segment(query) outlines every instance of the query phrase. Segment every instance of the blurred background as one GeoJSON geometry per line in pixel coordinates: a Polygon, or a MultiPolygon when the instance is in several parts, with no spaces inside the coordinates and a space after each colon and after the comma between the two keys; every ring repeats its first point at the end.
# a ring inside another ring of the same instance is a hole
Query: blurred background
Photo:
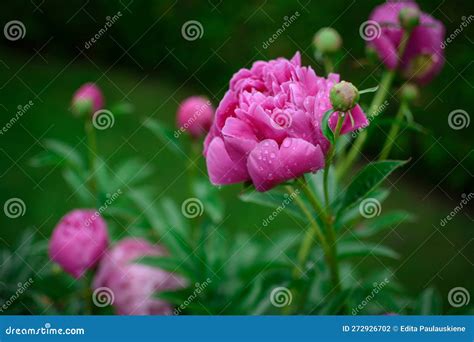
{"type": "MultiPolygon", "coordinates": [[[[0,125],[4,126],[19,109],[30,103],[30,107],[15,124],[0,136],[0,204],[13,197],[21,198],[26,206],[26,214],[13,220],[1,214],[0,248],[14,252],[22,232],[30,228],[39,240],[46,240],[57,222],[65,213],[77,206],[71,190],[65,185],[60,169],[32,168],[31,158],[44,149],[43,140],[50,138],[62,140],[80,149],[84,135],[81,121],[71,115],[69,107],[73,92],[85,82],[95,82],[103,89],[107,104],[123,101],[132,103],[135,108],[133,115],[118,117],[113,128],[98,133],[99,153],[110,159],[111,165],[125,158],[134,157],[150,162],[154,169],[150,185],[180,203],[187,197],[187,182],[179,176],[187,161],[161,149],[163,144],[142,125],[144,118],[153,117],[174,128],[176,107],[186,96],[204,94],[217,106],[233,73],[257,60],[266,60],[282,56],[289,58],[297,51],[302,52],[303,64],[312,66],[318,74],[323,74],[322,64],[315,60],[312,44],[313,35],[321,27],[330,26],[338,30],[345,41],[338,59],[338,72],[361,89],[377,86],[383,67],[367,61],[364,42],[359,34],[359,28],[379,1],[318,1],[312,0],[284,1],[132,1],[58,1],[20,0],[1,4],[0,16],[2,27],[8,22],[18,19],[25,27],[24,37],[17,40],[0,39],[0,125]],[[184,39],[182,25],[191,20],[198,21],[202,28],[200,37],[194,40],[184,39]],[[268,43],[268,39],[297,11],[298,16],[273,43],[268,43]]],[[[448,126],[448,114],[459,108],[471,115],[474,73],[473,58],[474,24],[469,24],[445,47],[446,62],[440,75],[421,90],[421,96],[412,111],[416,121],[429,131],[424,135],[406,129],[398,139],[392,157],[403,159],[411,158],[410,164],[392,177],[389,187],[392,193],[385,206],[410,210],[416,217],[416,221],[398,226],[386,239],[403,257],[394,265],[397,276],[413,296],[429,287],[435,287],[445,299],[450,289],[457,286],[473,289],[473,207],[471,202],[443,227],[440,223],[473,188],[473,124],[457,131],[448,126]]],[[[272,211],[241,202],[237,197],[239,185],[220,189],[229,217],[222,229],[253,231],[256,221],[260,222],[272,211]]],[[[417,1],[423,10],[445,23],[448,37],[472,14],[472,3],[466,0],[436,1],[417,1]]],[[[386,137],[387,127],[376,123],[371,129],[370,143],[365,152],[367,159],[373,158],[386,137]]],[[[393,116],[398,107],[396,96],[390,98],[386,117],[393,116]]],[[[282,216],[278,217],[279,226],[286,229],[293,222],[282,216]]],[[[202,160],[199,168],[205,174],[205,166],[202,160]]]]}

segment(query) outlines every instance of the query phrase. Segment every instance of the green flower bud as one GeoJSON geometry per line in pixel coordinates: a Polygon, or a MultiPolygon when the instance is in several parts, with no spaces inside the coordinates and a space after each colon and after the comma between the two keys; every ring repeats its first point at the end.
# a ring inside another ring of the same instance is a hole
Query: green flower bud
{"type": "Polygon", "coordinates": [[[411,30],[417,26],[419,25],[420,19],[420,12],[418,9],[411,7],[406,7],[402,9],[401,9],[399,13],[399,20],[400,24],[403,28],[407,30],[411,30]]]}
{"type": "Polygon", "coordinates": [[[79,99],[75,101],[74,101],[71,108],[74,115],[78,117],[86,117],[91,115],[93,107],[92,101],[89,99],[79,99]]]}
{"type": "Polygon", "coordinates": [[[401,89],[400,90],[400,96],[401,98],[409,103],[411,103],[418,98],[419,94],[419,90],[417,86],[415,84],[409,83],[404,85],[403,85],[401,89]]]}
{"type": "Polygon", "coordinates": [[[359,92],[357,88],[350,82],[342,81],[342,82],[335,84],[332,88],[330,92],[330,100],[334,110],[340,112],[346,112],[353,108],[357,104],[359,100],[359,92]]]}
{"type": "Polygon", "coordinates": [[[338,32],[334,29],[329,27],[325,27],[320,29],[314,36],[313,42],[316,48],[319,52],[323,54],[330,53],[335,53],[341,48],[342,44],[342,39],[338,32]]]}

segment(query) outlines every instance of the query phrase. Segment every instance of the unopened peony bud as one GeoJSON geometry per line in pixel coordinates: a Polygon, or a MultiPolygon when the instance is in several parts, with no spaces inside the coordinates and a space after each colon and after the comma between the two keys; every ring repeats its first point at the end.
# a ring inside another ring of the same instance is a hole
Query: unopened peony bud
{"type": "Polygon", "coordinates": [[[76,278],[80,278],[84,272],[96,264],[106,249],[108,244],[108,236],[106,223],[95,210],[74,210],[63,217],[54,229],[52,236],[49,243],[49,255],[51,259],[57,263],[68,273],[76,278]]]}
{"type": "Polygon", "coordinates": [[[410,103],[417,99],[419,94],[419,90],[417,86],[411,83],[410,83],[403,85],[400,91],[400,97],[404,100],[410,103]]]}
{"type": "Polygon", "coordinates": [[[210,101],[204,97],[195,96],[185,99],[179,106],[177,114],[177,123],[180,130],[189,132],[192,136],[196,138],[206,134],[211,126],[214,114],[214,110],[210,101]]]}
{"type": "Polygon", "coordinates": [[[400,10],[399,15],[399,19],[401,27],[407,30],[411,30],[417,26],[419,25],[420,19],[420,12],[417,8],[413,7],[405,7],[400,10]]]}
{"type": "Polygon", "coordinates": [[[102,93],[96,85],[92,83],[86,83],[77,90],[73,96],[72,103],[72,110],[75,115],[81,117],[89,115],[90,116],[95,112],[100,109],[102,109],[104,105],[104,101],[102,93]]]}
{"type": "Polygon", "coordinates": [[[333,53],[338,52],[342,45],[342,39],[338,32],[334,28],[326,27],[321,29],[315,34],[314,39],[314,44],[317,50],[323,54],[329,53],[333,53]]]}
{"type": "Polygon", "coordinates": [[[342,81],[342,82],[335,84],[332,88],[330,92],[330,100],[334,110],[340,112],[346,112],[351,109],[355,107],[359,100],[359,92],[357,88],[350,82],[342,81]]]}

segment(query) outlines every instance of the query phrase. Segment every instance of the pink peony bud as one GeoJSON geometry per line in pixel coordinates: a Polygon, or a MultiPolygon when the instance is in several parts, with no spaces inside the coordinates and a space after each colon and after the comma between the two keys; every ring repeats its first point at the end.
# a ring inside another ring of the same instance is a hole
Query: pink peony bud
{"type": "Polygon", "coordinates": [[[194,96],[186,99],[179,106],[177,114],[177,124],[180,130],[189,132],[192,136],[196,138],[206,134],[211,126],[214,114],[214,110],[209,100],[203,97],[194,96]]]}
{"type": "Polygon", "coordinates": [[[72,101],[72,109],[74,114],[78,116],[91,115],[98,110],[103,108],[104,104],[104,101],[102,93],[98,87],[93,83],[87,83],[82,86],[74,93],[72,101]]]}
{"type": "MultiPolygon", "coordinates": [[[[231,79],[229,89],[217,108],[215,120],[205,141],[204,152],[211,183],[220,185],[251,181],[258,191],[266,191],[281,183],[310,172],[314,172],[324,167],[324,157],[329,147],[329,141],[324,137],[321,127],[325,112],[331,109],[330,91],[335,84],[339,82],[339,75],[331,74],[326,78],[317,76],[312,68],[301,66],[300,54],[296,53],[291,60],[280,58],[266,62],[257,60],[250,69],[241,69],[231,79]]],[[[344,119],[340,134],[345,134],[367,125],[368,121],[360,106],[356,104],[344,119]]],[[[334,113],[329,120],[330,127],[336,127],[338,114],[334,113]]]]}
{"type": "Polygon", "coordinates": [[[149,315],[153,314],[162,315],[172,315],[172,306],[168,303],[155,297],[155,291],[167,291],[180,288],[184,286],[184,280],[170,273],[157,268],[137,263],[137,259],[144,256],[163,256],[167,254],[161,246],[154,246],[142,239],[126,238],[117,243],[104,257],[101,261],[93,283],[94,290],[105,286],[112,293],[113,303],[118,313],[122,315],[149,315]]]}
{"type": "Polygon", "coordinates": [[[421,84],[426,84],[435,76],[440,72],[444,63],[444,51],[442,47],[445,34],[445,29],[443,24],[429,15],[420,11],[418,5],[412,1],[390,1],[376,7],[370,16],[370,20],[375,21],[379,26],[375,35],[367,43],[376,50],[380,58],[387,68],[392,69],[398,68],[402,71],[402,75],[406,78],[421,84]],[[398,57],[398,49],[402,39],[403,31],[403,26],[411,31],[404,54],[399,62],[398,57]]]}
{"type": "Polygon", "coordinates": [[[54,229],[52,236],[49,243],[49,255],[51,259],[56,262],[67,272],[76,278],[80,278],[85,272],[96,264],[106,249],[108,244],[108,238],[107,227],[105,222],[95,210],[74,210],[63,217],[54,229]]]}

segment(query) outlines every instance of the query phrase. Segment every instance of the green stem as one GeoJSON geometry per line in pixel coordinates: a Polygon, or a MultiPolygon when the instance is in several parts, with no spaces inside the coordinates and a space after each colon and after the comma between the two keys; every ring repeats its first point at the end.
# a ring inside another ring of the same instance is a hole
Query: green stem
{"type": "Polygon", "coordinates": [[[330,57],[326,55],[324,55],[323,58],[323,62],[326,75],[328,75],[334,71],[334,66],[330,57]]]}
{"type": "Polygon", "coordinates": [[[94,127],[91,120],[86,120],[85,125],[85,129],[87,137],[88,149],[90,176],[89,180],[90,190],[92,194],[97,194],[96,170],[96,157],[98,152],[97,147],[96,136],[94,127]]]}
{"type": "Polygon", "coordinates": [[[330,166],[333,159],[337,141],[339,137],[342,126],[344,119],[343,115],[338,113],[338,119],[334,133],[334,143],[330,145],[329,151],[326,155],[325,165],[323,177],[323,185],[325,202],[327,211],[330,213],[330,207],[328,178],[330,166]]]}
{"type": "MultiPolygon", "coordinates": [[[[387,96],[394,79],[397,68],[385,71],[380,83],[380,87],[374,97],[368,111],[369,118],[372,118],[385,100],[387,96]]],[[[366,130],[363,130],[356,139],[346,158],[337,171],[337,178],[341,179],[356,160],[366,140],[368,134],[366,130]]],[[[405,51],[411,32],[406,30],[405,29],[398,50],[398,60],[401,60],[405,51]]]]}
{"type": "MultiPolygon", "coordinates": [[[[191,155],[188,168],[189,192],[189,196],[194,196],[194,182],[196,181],[196,177],[198,168],[196,164],[198,162],[197,158],[199,154],[200,145],[198,140],[192,138],[190,150],[191,155]]],[[[200,219],[200,215],[192,220],[191,227],[192,227],[191,232],[191,240],[196,242],[196,247],[199,243],[200,235],[200,230],[199,228],[201,220],[200,219]]]]}
{"type": "Polygon", "coordinates": [[[379,157],[379,160],[383,160],[387,159],[389,155],[394,142],[395,142],[398,133],[402,122],[406,107],[408,105],[406,101],[402,101],[399,108],[397,115],[396,113],[395,121],[392,126],[379,157]]]}

